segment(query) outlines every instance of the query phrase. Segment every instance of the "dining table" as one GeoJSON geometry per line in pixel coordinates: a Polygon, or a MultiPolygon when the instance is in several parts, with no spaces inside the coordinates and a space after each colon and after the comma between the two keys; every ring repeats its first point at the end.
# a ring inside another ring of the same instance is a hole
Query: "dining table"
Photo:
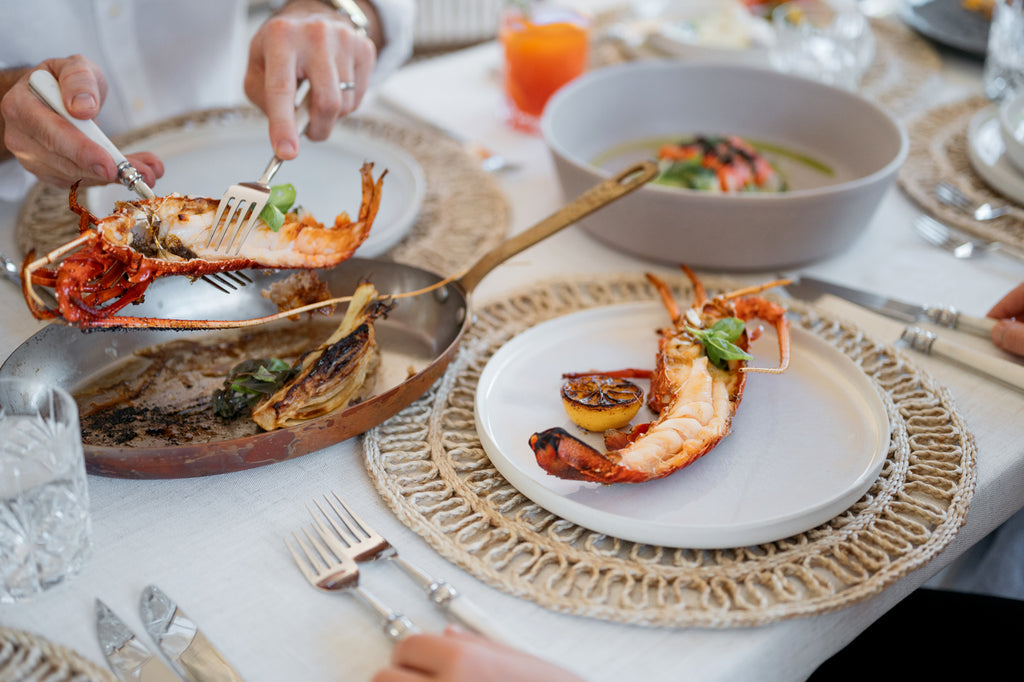
{"type": "MultiPolygon", "coordinates": [[[[976,478],[965,521],[939,553],[880,589],[836,608],[747,625],[675,627],[574,614],[504,590],[441,555],[426,538],[400,519],[376,488],[365,465],[364,439],[356,436],[303,456],[249,469],[193,478],[135,479],[89,475],[92,551],[81,573],[27,601],[0,605],[0,626],[33,633],[103,666],[93,618],[95,600],[99,598],[139,632],[138,597],[150,583],[172,596],[245,680],[368,680],[388,662],[392,646],[365,605],[347,594],[326,594],[310,587],[297,569],[283,540],[310,520],[307,504],[333,490],[406,556],[432,575],[443,577],[477,605],[523,649],[595,682],[627,679],[789,682],[804,679],[917,588],[940,584],[957,561],[1024,506],[1024,444],[1016,427],[1024,413],[1024,394],[948,361],[899,346],[898,352],[950,396],[976,447],[976,478]]],[[[543,136],[514,130],[503,121],[499,44],[487,42],[403,66],[369,97],[358,114],[399,121],[405,116],[382,100],[398,101],[408,110],[503,155],[514,167],[492,175],[508,203],[508,234],[518,234],[566,203],[543,136]]],[[[804,265],[765,272],[706,273],[750,282],[804,274],[910,301],[944,303],[979,316],[1024,279],[1024,263],[996,253],[973,259],[959,259],[920,238],[911,225],[925,210],[894,183],[862,235],[843,253],[804,265]]],[[[509,259],[484,278],[471,295],[476,307],[548,278],[646,272],[678,276],[678,265],[641,259],[601,243],[574,225],[509,259]]],[[[941,68],[899,116],[905,123],[926,109],[981,94],[982,63],[976,57],[940,48],[941,68]]],[[[364,565],[360,582],[429,631],[441,631],[447,621],[393,565],[364,565]]],[[[32,318],[17,288],[0,286],[0,357],[5,357],[47,324],[32,318]]],[[[895,346],[904,324],[829,296],[814,305],[849,323],[882,346],[895,346]]],[[[20,203],[0,203],[0,248],[17,254],[15,235],[20,203]]],[[[1017,363],[987,340],[944,329],[943,337],[976,352],[1017,363]]]]}

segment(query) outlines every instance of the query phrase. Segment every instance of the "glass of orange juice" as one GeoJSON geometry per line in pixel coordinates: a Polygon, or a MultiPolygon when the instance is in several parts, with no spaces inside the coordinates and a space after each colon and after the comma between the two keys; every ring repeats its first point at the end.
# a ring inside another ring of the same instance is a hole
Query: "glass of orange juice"
{"type": "Polygon", "coordinates": [[[553,2],[521,0],[509,0],[502,8],[499,37],[504,53],[503,78],[507,118],[513,127],[528,132],[537,132],[540,118],[547,101],[561,87],[584,72],[587,68],[590,19],[579,11],[553,2]]]}

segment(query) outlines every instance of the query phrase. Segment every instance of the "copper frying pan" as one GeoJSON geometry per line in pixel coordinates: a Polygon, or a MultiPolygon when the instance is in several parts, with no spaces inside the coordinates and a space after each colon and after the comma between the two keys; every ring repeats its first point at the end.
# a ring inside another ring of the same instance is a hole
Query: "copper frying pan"
{"type": "MultiPolygon", "coordinates": [[[[531,228],[503,242],[483,256],[460,277],[424,294],[400,300],[388,318],[377,322],[382,358],[375,395],[362,402],[293,427],[227,440],[206,440],[159,447],[109,447],[84,445],[87,470],[93,474],[125,478],[183,478],[231,472],[273,463],[308,454],[362,433],[390,418],[424,394],[445,371],[471,322],[470,301],[473,288],[497,265],[607,204],[644,185],[658,173],[655,164],[644,161],[599,184],[531,228]]],[[[89,378],[124,356],[195,332],[143,330],[124,330],[87,334],[66,325],[50,324],[18,347],[0,368],[0,377],[32,376],[73,391],[89,378]]],[[[261,288],[288,275],[280,272],[227,296],[210,296],[205,287],[193,287],[185,278],[168,278],[153,284],[137,314],[164,318],[223,319],[233,314],[238,319],[262,317],[277,311],[260,293],[261,288]]],[[[332,292],[352,292],[361,279],[368,276],[379,291],[394,294],[428,288],[441,282],[442,277],[416,267],[384,261],[354,258],[320,275],[332,292]]]]}

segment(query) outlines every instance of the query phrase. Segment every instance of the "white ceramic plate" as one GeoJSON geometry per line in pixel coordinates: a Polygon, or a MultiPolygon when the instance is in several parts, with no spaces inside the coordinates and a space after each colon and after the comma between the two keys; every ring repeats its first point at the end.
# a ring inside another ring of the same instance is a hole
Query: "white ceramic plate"
{"type": "MultiPolygon", "coordinates": [[[[866,375],[841,352],[807,331],[794,327],[791,368],[783,375],[751,374],[730,435],[697,462],[663,479],[639,484],[606,485],[562,480],[547,474],[537,465],[528,441],[531,434],[557,425],[600,448],[600,436],[584,432],[569,421],[561,406],[559,392],[562,372],[654,366],[657,327],[667,323],[665,312],[656,302],[599,307],[555,319],[525,331],[498,350],[482,372],[476,395],[476,422],[481,441],[494,466],[522,493],[547,510],[587,528],[627,540],[671,547],[726,548],[771,542],[813,528],[836,516],[860,498],[876,479],[889,450],[889,423],[882,400],[866,375]]],[[[767,330],[753,350],[758,366],[774,366],[778,357],[774,334],[767,330]]],[[[636,420],[650,419],[646,406],[636,420]]]]}
{"type": "MultiPolygon", "coordinates": [[[[320,222],[330,224],[342,210],[355,217],[361,202],[360,167],[364,161],[373,161],[375,176],[387,168],[379,210],[370,235],[357,252],[362,257],[378,256],[400,241],[410,230],[418,214],[424,197],[426,184],[422,169],[411,155],[390,143],[337,127],[327,141],[316,143],[302,138],[299,158],[283,163],[271,184],[292,183],[296,188],[296,202],[309,209],[320,222]]],[[[209,123],[159,134],[133,145],[125,151],[153,151],[164,160],[165,174],[153,187],[158,195],[173,193],[220,198],[231,184],[259,179],[272,156],[264,120],[252,119],[209,123]]],[[[138,198],[119,184],[90,188],[86,194],[86,203],[90,211],[99,216],[110,215],[116,200],[130,200],[138,198]]]]}
{"type": "Polygon", "coordinates": [[[1013,201],[1024,204],[1024,174],[1014,167],[1008,158],[1000,127],[997,108],[993,106],[982,110],[971,119],[968,129],[968,156],[973,168],[984,181],[994,189],[1013,201]]]}

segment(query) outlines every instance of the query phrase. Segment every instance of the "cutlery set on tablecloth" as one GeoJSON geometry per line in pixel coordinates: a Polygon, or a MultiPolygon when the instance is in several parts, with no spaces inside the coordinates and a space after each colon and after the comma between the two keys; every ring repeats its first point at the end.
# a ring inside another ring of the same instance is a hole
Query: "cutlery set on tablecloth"
{"type": "Polygon", "coordinates": [[[108,663],[119,679],[125,682],[177,682],[183,679],[189,682],[241,682],[242,678],[207,639],[192,620],[160,589],[151,585],[144,589],[138,611],[147,631],[171,665],[169,666],[146,646],[109,607],[100,600],[96,600],[96,627],[100,645],[108,663]]]}
{"type": "Polygon", "coordinates": [[[433,605],[463,626],[492,640],[516,647],[512,638],[489,621],[485,613],[444,580],[431,577],[420,568],[400,557],[397,549],[358,516],[335,492],[332,497],[324,495],[325,505],[318,501],[308,508],[313,518],[312,532],[307,528],[293,535],[293,542],[285,541],[296,563],[311,585],[325,591],[350,591],[372,607],[382,618],[383,632],[396,641],[409,634],[419,632],[419,628],[399,612],[385,605],[377,598],[358,585],[359,571],[357,564],[382,560],[395,564],[419,586],[423,589],[433,605]]]}
{"type": "MultiPolygon", "coordinates": [[[[872,311],[906,323],[926,322],[988,339],[996,320],[967,315],[950,306],[926,305],[909,303],[870,292],[855,289],[810,277],[803,276],[786,287],[787,293],[796,298],[813,303],[825,295],[833,295],[872,311]]],[[[917,352],[935,356],[959,365],[1016,390],[1024,391],[1024,366],[997,356],[981,353],[939,338],[935,333],[916,326],[907,326],[898,340],[917,352]]]]}

